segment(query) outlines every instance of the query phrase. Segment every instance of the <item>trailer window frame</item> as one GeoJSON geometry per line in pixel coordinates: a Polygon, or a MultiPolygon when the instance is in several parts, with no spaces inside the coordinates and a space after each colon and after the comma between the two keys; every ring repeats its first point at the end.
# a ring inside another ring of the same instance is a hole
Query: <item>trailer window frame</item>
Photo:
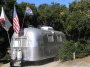
{"type": "Polygon", "coordinates": [[[47,34],[48,43],[49,42],[54,42],[54,38],[53,34],[47,34]]]}
{"type": "Polygon", "coordinates": [[[26,40],[28,39],[25,37],[15,37],[17,38],[13,38],[13,42],[14,44],[13,47],[25,47],[23,44],[26,43],[25,39],[26,40]],[[24,43],[23,43],[23,39],[25,41],[24,43]],[[16,43],[14,43],[15,41],[16,43]],[[17,46],[16,45],[17,43],[17,46]]]}
{"type": "Polygon", "coordinates": [[[61,35],[57,35],[57,42],[62,42],[63,40],[61,35]]]}

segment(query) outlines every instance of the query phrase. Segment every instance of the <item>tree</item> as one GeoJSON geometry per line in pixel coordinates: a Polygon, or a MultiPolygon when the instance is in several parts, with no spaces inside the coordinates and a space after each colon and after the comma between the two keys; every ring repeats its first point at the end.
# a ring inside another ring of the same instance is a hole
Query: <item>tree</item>
{"type": "MultiPolygon", "coordinates": [[[[27,2],[23,2],[19,4],[18,5],[19,9],[20,8],[18,11],[20,15],[21,19],[20,17],[20,22],[25,22],[24,23],[24,25],[23,23],[24,27],[29,27],[27,26],[32,25],[36,27],[37,27],[37,16],[38,12],[37,14],[37,9],[35,5],[36,4],[25,3],[27,2]],[[26,8],[27,4],[28,4],[28,5],[31,9],[33,11],[34,15],[26,16],[25,13],[26,8]],[[21,13],[21,11],[22,11],[22,12],[21,13]],[[22,16],[22,17],[21,18],[21,16],[22,16]],[[23,19],[25,20],[22,20],[23,19]]],[[[21,24],[22,27],[22,23],[21,24]]]]}
{"type": "Polygon", "coordinates": [[[85,2],[74,2],[70,4],[69,11],[70,11],[70,14],[68,15],[68,17],[66,21],[68,22],[66,23],[66,28],[65,31],[66,31],[67,35],[70,35],[71,39],[75,39],[76,38],[76,40],[79,40],[79,39],[85,39],[86,38],[87,39],[86,37],[88,36],[86,34],[87,34],[87,30],[89,30],[90,29],[88,25],[90,25],[90,20],[89,20],[89,12],[88,9],[89,9],[89,5],[88,5],[90,3],[90,1],[87,2],[86,0],[85,2]],[[88,14],[88,15],[87,15],[88,14]],[[78,34],[77,33],[78,33],[78,34]],[[78,36],[78,37],[77,36],[78,36]],[[77,37],[77,38],[76,38],[77,37]]]}
{"type": "MultiPolygon", "coordinates": [[[[8,39],[8,37],[6,31],[2,28],[0,28],[0,58],[2,58],[5,54],[7,49],[10,45],[8,39]]],[[[0,7],[2,7],[3,6],[6,14],[11,22],[12,24],[12,13],[13,9],[12,5],[13,7],[16,2],[16,0],[1,0],[0,3],[0,7]]],[[[11,38],[12,35],[12,31],[13,33],[12,29],[12,27],[9,32],[11,38]]],[[[1,12],[1,8],[0,10],[1,12]]]]}
{"type": "Polygon", "coordinates": [[[61,5],[58,3],[52,3],[51,5],[45,4],[41,4],[38,9],[39,16],[38,19],[40,24],[42,25],[46,25],[54,27],[55,30],[63,30],[64,28],[64,23],[68,12],[67,8],[63,5],[61,5]]]}

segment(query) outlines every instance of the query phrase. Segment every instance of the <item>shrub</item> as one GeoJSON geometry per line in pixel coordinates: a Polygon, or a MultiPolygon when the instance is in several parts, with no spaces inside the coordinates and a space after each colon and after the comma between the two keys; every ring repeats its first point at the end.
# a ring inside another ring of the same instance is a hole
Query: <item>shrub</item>
{"type": "Polygon", "coordinates": [[[70,41],[66,41],[64,42],[64,46],[58,50],[58,57],[61,61],[72,60],[73,58],[73,52],[77,53],[75,54],[76,56],[76,58],[84,57],[84,56],[88,55],[88,54],[90,51],[90,41],[88,42],[83,40],[76,42],[75,42],[71,40],[70,41]]]}
{"type": "Polygon", "coordinates": [[[82,41],[75,42],[77,43],[76,50],[76,57],[79,58],[84,57],[88,54],[87,51],[87,45],[88,45],[86,41],[82,40],[82,41]]]}
{"type": "Polygon", "coordinates": [[[90,54],[90,40],[87,40],[87,50],[89,56],[90,54]]]}
{"type": "Polygon", "coordinates": [[[1,59],[6,60],[10,60],[10,55],[7,51],[6,55],[1,59]]]}
{"type": "Polygon", "coordinates": [[[60,48],[58,51],[58,56],[61,61],[65,61],[71,59],[72,59],[72,53],[73,53],[75,49],[74,46],[74,42],[72,41],[65,41],[63,48],[60,48]]]}

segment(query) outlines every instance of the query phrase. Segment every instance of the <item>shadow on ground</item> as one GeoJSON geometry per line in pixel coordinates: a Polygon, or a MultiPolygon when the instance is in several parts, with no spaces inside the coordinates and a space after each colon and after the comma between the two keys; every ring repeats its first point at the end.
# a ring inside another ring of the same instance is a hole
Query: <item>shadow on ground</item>
{"type": "Polygon", "coordinates": [[[22,62],[22,66],[38,66],[46,64],[54,61],[54,59],[52,58],[48,59],[47,59],[39,61],[35,61],[31,62],[29,61],[24,61],[22,62]]]}
{"type": "Polygon", "coordinates": [[[10,62],[10,60],[2,60],[1,58],[0,63],[5,64],[10,62]]]}
{"type": "MultiPolygon", "coordinates": [[[[21,67],[34,66],[38,66],[46,64],[54,61],[54,58],[49,58],[51,59],[47,59],[39,61],[32,61],[34,62],[28,61],[24,61],[21,63],[20,61],[19,65],[16,60],[15,65],[15,66],[12,67],[21,67]]],[[[10,62],[10,60],[0,60],[1,65],[2,64],[6,64],[10,62]]]]}

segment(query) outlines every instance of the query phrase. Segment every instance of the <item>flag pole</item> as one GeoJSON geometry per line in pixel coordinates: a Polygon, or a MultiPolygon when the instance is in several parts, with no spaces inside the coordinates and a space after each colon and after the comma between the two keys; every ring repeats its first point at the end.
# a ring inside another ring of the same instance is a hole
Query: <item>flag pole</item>
{"type": "Polygon", "coordinates": [[[26,14],[25,12],[24,16],[21,28],[23,28],[24,21],[25,19],[26,14]]]}
{"type": "Polygon", "coordinates": [[[7,32],[9,43],[10,45],[10,40],[8,30],[7,32]]]}
{"type": "MultiPolygon", "coordinates": [[[[25,12],[22,24],[21,28],[23,28],[24,20],[25,20],[26,12],[25,12]]],[[[28,2],[27,5],[25,6],[28,6],[28,2]]],[[[25,9],[25,11],[26,11],[26,10],[25,9]]]]}
{"type": "Polygon", "coordinates": [[[29,15],[33,15],[33,14],[32,10],[28,7],[28,3],[27,2],[26,9],[23,20],[21,28],[23,28],[24,20],[25,20],[25,16],[28,14],[29,15]]]}

